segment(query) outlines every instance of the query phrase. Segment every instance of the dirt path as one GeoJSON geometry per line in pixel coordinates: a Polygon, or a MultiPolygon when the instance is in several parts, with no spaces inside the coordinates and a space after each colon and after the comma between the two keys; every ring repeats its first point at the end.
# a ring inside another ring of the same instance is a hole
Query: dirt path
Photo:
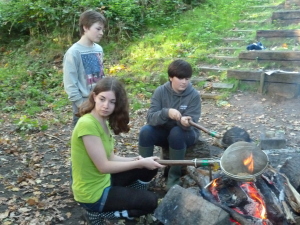
{"type": "MultiPolygon", "coordinates": [[[[44,132],[22,135],[16,131],[10,115],[1,113],[0,143],[0,220],[2,225],[19,224],[85,224],[80,208],[73,200],[69,190],[69,166],[71,125],[57,124],[44,132]]],[[[287,148],[300,148],[300,116],[299,112],[300,106],[300,99],[276,99],[254,93],[236,93],[228,101],[219,101],[203,99],[202,104],[202,112],[200,124],[211,130],[223,134],[228,127],[239,126],[247,130],[254,141],[259,142],[261,134],[268,131],[284,131],[287,142],[287,148]]],[[[132,116],[130,132],[116,137],[117,142],[116,149],[121,155],[137,155],[137,145],[139,128],[145,123],[146,108],[135,112],[132,116]]],[[[136,221],[130,222],[119,221],[113,224],[154,224],[144,218],[140,218],[140,222],[136,221]]],[[[206,134],[201,135],[211,144],[215,141],[206,134]]],[[[155,183],[152,187],[159,191],[163,184],[155,183]]],[[[50,119],[55,116],[45,112],[42,116],[50,119]]]]}

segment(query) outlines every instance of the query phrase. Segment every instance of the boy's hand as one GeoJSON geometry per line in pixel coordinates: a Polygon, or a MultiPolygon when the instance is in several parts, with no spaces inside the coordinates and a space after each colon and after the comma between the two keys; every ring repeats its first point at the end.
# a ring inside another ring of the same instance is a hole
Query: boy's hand
{"type": "Polygon", "coordinates": [[[181,117],[181,113],[177,110],[172,108],[170,108],[168,112],[169,118],[174,119],[172,120],[180,121],[181,117]]]}
{"type": "Polygon", "coordinates": [[[189,116],[185,116],[181,117],[180,121],[183,126],[188,127],[190,126],[189,120],[191,120],[191,117],[189,116]]]}

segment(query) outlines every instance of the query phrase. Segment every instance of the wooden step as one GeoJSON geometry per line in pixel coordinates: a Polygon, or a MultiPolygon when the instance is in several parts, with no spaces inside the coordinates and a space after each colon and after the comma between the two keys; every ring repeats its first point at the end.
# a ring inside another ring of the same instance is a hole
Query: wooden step
{"type": "Polygon", "coordinates": [[[300,41],[300,31],[299,29],[295,29],[293,30],[259,30],[256,32],[256,36],[257,40],[266,39],[269,41],[275,42],[276,41],[280,41],[284,39],[290,39],[294,40],[298,42],[300,41]]]}
{"type": "Polygon", "coordinates": [[[223,38],[222,40],[227,43],[236,42],[243,42],[247,41],[243,38],[229,37],[231,38],[223,38]]]}
{"type": "Polygon", "coordinates": [[[262,50],[258,50],[256,51],[252,51],[242,52],[240,53],[238,58],[240,59],[249,60],[264,60],[283,61],[300,61],[300,51],[274,51],[262,50]]]}
{"type": "Polygon", "coordinates": [[[215,55],[210,55],[207,57],[212,58],[220,60],[228,61],[233,62],[238,60],[238,57],[232,56],[215,55]]]}
{"type": "Polygon", "coordinates": [[[259,5],[255,6],[250,6],[250,8],[259,9],[274,9],[275,10],[279,8],[283,8],[282,7],[281,5],[259,5]]]}
{"type": "Polygon", "coordinates": [[[274,24],[283,25],[287,25],[296,24],[300,23],[300,10],[284,10],[282,11],[277,11],[273,12],[272,17],[272,21],[274,24]]]}
{"type": "Polygon", "coordinates": [[[217,89],[232,89],[234,85],[232,84],[227,83],[213,82],[206,82],[204,85],[205,88],[209,87],[217,89]]]}
{"type": "Polygon", "coordinates": [[[298,8],[300,7],[300,1],[298,0],[286,0],[284,4],[285,9],[293,9],[291,8],[295,9],[295,7],[298,8]]]}
{"type": "Polygon", "coordinates": [[[219,47],[214,49],[216,50],[223,53],[224,52],[232,54],[236,51],[244,50],[244,48],[238,47],[219,47]]]}
{"type": "Polygon", "coordinates": [[[287,38],[296,37],[300,37],[300,29],[293,29],[291,30],[257,30],[256,32],[256,36],[259,37],[269,38],[280,37],[287,38]]]}
{"type": "MultiPolygon", "coordinates": [[[[264,81],[266,82],[285,83],[300,84],[300,74],[299,72],[287,71],[283,71],[277,70],[279,71],[276,71],[270,75],[265,75],[265,77],[264,81]]],[[[261,79],[261,75],[265,73],[270,71],[249,70],[236,70],[230,69],[228,70],[227,71],[227,78],[234,78],[239,80],[254,81],[260,81],[261,79]]]]}
{"type": "Polygon", "coordinates": [[[214,66],[200,66],[198,67],[201,72],[210,72],[219,73],[223,72],[227,70],[227,68],[225,68],[214,66]]]}
{"type": "Polygon", "coordinates": [[[247,33],[253,33],[256,31],[254,30],[243,30],[237,29],[233,29],[229,31],[234,32],[247,33]]]}
{"type": "Polygon", "coordinates": [[[296,19],[300,19],[300,10],[279,10],[281,11],[277,11],[273,12],[272,16],[272,20],[285,20],[296,19]]]}

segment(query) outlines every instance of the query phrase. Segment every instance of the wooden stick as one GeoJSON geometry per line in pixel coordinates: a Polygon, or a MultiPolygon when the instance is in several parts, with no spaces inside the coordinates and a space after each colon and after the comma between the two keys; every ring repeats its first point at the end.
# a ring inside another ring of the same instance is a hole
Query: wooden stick
{"type": "Polygon", "coordinates": [[[190,125],[195,127],[205,132],[211,136],[214,137],[218,138],[222,138],[222,136],[221,136],[215,132],[214,131],[210,131],[204,127],[190,120],[189,121],[190,125]]]}
{"type": "Polygon", "coordinates": [[[44,133],[44,135],[54,138],[62,142],[66,142],[64,141],[63,140],[58,138],[58,137],[53,136],[46,133],[44,133]]]}

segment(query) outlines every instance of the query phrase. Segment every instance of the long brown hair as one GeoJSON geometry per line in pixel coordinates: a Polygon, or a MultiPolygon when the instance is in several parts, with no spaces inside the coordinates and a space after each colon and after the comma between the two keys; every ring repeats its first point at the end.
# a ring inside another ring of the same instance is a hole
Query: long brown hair
{"type": "Polygon", "coordinates": [[[79,116],[82,116],[86,114],[91,112],[95,107],[95,102],[93,97],[93,93],[97,95],[102,92],[113,91],[116,97],[115,108],[113,112],[109,117],[109,125],[115,134],[117,135],[122,132],[128,132],[130,129],[128,124],[129,122],[129,105],[126,91],[122,83],[115,78],[111,77],[105,77],[98,81],[92,92],[90,94],[88,100],[83,103],[79,110],[79,116]]]}

